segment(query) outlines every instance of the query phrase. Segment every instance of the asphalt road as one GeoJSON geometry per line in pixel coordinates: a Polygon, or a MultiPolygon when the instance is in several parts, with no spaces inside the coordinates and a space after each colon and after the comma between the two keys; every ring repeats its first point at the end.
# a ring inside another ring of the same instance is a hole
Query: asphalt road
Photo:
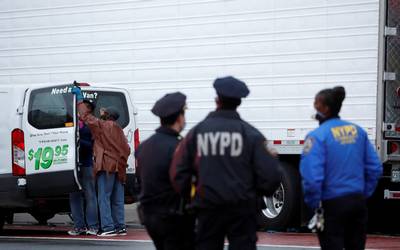
{"type": "MultiPolygon", "coordinates": [[[[129,205],[125,205],[125,220],[127,225],[135,225],[139,224],[139,221],[136,210],[136,204],[131,204],[129,205]]],[[[73,223],[71,219],[68,214],[56,214],[52,219],[48,220],[49,225],[50,224],[57,225],[73,225],[73,223]]],[[[37,222],[30,214],[24,213],[18,213],[14,214],[14,223],[17,224],[37,224],[37,222]]]]}
{"type": "Polygon", "coordinates": [[[111,250],[115,249],[122,250],[133,250],[131,249],[140,250],[153,250],[155,249],[151,243],[143,242],[123,242],[101,241],[60,240],[36,240],[14,239],[0,239],[0,249],[9,250],[52,250],[56,249],[63,250],[87,250],[91,249],[96,250],[111,250]]]}
{"type": "MultiPolygon", "coordinates": [[[[60,250],[78,250],[85,249],[99,250],[126,249],[145,250],[154,249],[151,241],[145,230],[140,228],[128,228],[128,235],[124,236],[108,237],[84,236],[68,236],[67,231],[71,228],[66,226],[46,226],[24,225],[6,225],[4,229],[0,234],[0,250],[28,250],[32,249],[45,250],[51,249],[60,250]]],[[[262,250],[283,250],[290,249],[294,250],[305,249],[319,249],[318,245],[318,241],[315,234],[305,233],[273,233],[259,232],[258,235],[257,249],[262,250]]],[[[372,235],[368,235],[367,244],[367,249],[399,249],[400,243],[400,237],[392,236],[372,235]]]]}
{"type": "MultiPolygon", "coordinates": [[[[46,239],[35,240],[27,239],[0,239],[0,249],[9,250],[52,250],[56,249],[63,250],[111,250],[115,249],[122,250],[155,250],[154,246],[149,242],[135,242],[131,241],[127,242],[111,241],[93,241],[70,240],[46,239]]],[[[294,247],[276,246],[260,246],[256,249],[261,250],[296,250],[317,249],[315,248],[294,247]]]]}
{"type": "MultiPolygon", "coordinates": [[[[138,222],[136,211],[136,207],[134,204],[125,206],[125,212],[129,235],[105,238],[93,236],[83,236],[71,237],[66,233],[74,226],[68,214],[60,214],[49,220],[47,225],[38,225],[36,220],[28,214],[15,214],[14,219],[14,223],[11,225],[6,224],[4,230],[0,234],[0,250],[53,250],[84,250],[88,249],[97,250],[111,250],[115,249],[122,250],[128,249],[141,250],[151,250],[155,249],[146,232],[138,222]]],[[[315,235],[308,233],[258,232],[258,250],[290,250],[319,249],[318,245],[318,241],[315,235]]],[[[367,249],[399,249],[400,243],[400,237],[396,236],[370,234],[368,237],[367,244],[367,249]]]]}

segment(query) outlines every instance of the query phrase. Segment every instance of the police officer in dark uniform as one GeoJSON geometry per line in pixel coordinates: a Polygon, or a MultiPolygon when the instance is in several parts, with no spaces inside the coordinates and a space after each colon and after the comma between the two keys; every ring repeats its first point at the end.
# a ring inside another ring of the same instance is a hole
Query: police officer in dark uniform
{"type": "Polygon", "coordinates": [[[250,93],[245,83],[233,77],[217,78],[213,84],[218,96],[216,100],[217,110],[209,114],[206,118],[193,128],[179,145],[175,153],[170,172],[175,190],[185,197],[193,195],[191,185],[195,176],[196,191],[192,204],[197,214],[196,237],[196,250],[222,250],[224,246],[224,239],[227,235],[230,250],[256,250],[256,216],[259,211],[257,201],[258,195],[271,196],[279,185],[281,178],[281,173],[278,168],[278,161],[270,155],[266,147],[266,139],[259,131],[241,119],[236,110],[241,103],[241,99],[250,93]]]}
{"type": "Polygon", "coordinates": [[[304,200],[310,208],[320,211],[319,222],[315,223],[322,249],[364,249],[366,240],[367,212],[366,199],[373,194],[382,171],[382,165],[365,131],[357,125],[341,119],[339,115],[345,95],[345,89],[340,86],[320,91],[315,98],[314,106],[317,111],[316,118],[320,123],[319,127],[307,135],[300,165],[300,170],[303,180],[304,200]]]}
{"type": "Polygon", "coordinates": [[[187,214],[184,210],[184,202],[176,192],[174,191],[169,178],[169,168],[175,149],[181,138],[180,133],[183,129],[185,125],[185,117],[184,115],[186,96],[179,92],[166,95],[156,102],[152,110],[155,115],[160,117],[161,125],[152,136],[140,145],[137,152],[138,166],[138,175],[141,188],[141,192],[139,196],[140,204],[140,212],[143,216],[142,221],[146,228],[155,245],[157,250],[186,250],[194,249],[194,220],[193,216],[187,214]]]}

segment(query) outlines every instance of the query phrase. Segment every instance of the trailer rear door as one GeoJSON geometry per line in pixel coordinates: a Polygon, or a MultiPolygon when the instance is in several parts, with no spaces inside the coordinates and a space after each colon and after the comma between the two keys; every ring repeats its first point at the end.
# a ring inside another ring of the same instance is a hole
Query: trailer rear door
{"type": "Polygon", "coordinates": [[[400,71],[400,38],[399,34],[400,28],[400,0],[388,0],[387,5],[387,17],[385,33],[386,36],[385,41],[385,73],[384,77],[385,81],[385,98],[384,121],[385,124],[384,129],[386,138],[400,138],[400,79],[399,75],[400,71]]]}

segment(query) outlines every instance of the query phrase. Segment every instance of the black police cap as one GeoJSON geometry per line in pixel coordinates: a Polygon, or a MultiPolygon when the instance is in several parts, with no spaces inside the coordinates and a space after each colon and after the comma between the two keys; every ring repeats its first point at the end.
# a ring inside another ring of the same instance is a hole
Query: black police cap
{"type": "Polygon", "coordinates": [[[218,78],[215,80],[213,85],[216,90],[217,94],[221,96],[240,99],[245,97],[248,96],[249,92],[250,92],[248,88],[245,83],[231,76],[230,76],[222,78],[218,78]]]}
{"type": "Polygon", "coordinates": [[[183,109],[185,105],[186,101],[186,96],[180,92],[173,92],[175,93],[171,93],[167,94],[160,99],[156,102],[152,109],[152,113],[161,118],[164,118],[176,113],[177,113],[183,109]]]}

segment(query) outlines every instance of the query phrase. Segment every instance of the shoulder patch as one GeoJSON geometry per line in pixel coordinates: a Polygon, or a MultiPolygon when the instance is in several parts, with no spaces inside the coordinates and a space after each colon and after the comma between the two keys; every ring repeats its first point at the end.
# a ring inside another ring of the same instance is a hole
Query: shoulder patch
{"type": "Polygon", "coordinates": [[[303,152],[304,154],[308,154],[311,150],[313,146],[313,138],[310,137],[306,139],[304,143],[303,152]]]}

